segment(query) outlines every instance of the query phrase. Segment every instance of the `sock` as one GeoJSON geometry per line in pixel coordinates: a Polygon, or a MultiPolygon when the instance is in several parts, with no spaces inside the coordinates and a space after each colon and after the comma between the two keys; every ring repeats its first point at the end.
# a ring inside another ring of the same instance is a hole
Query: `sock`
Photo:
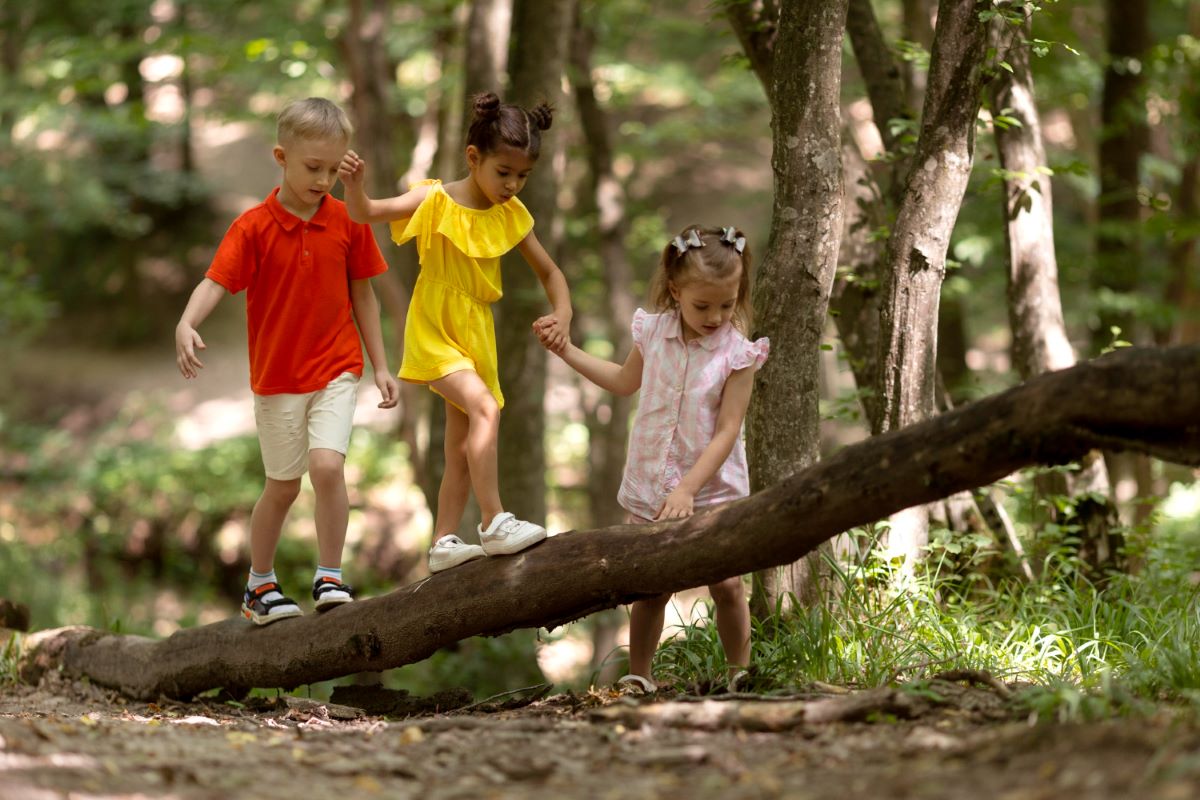
{"type": "Polygon", "coordinates": [[[279,583],[273,569],[265,573],[257,573],[251,568],[247,582],[247,588],[253,589],[266,583],[274,582],[279,583]]]}
{"type": "Polygon", "coordinates": [[[328,577],[337,580],[339,583],[342,582],[342,570],[339,568],[331,568],[318,565],[315,573],[313,579],[314,584],[318,583],[322,578],[328,577]]]}
{"type": "MultiPolygon", "coordinates": [[[[278,580],[273,569],[266,573],[257,573],[251,568],[247,582],[247,589],[254,589],[268,583],[274,583],[278,584],[278,580]]],[[[270,614],[289,613],[298,610],[298,606],[292,604],[274,607],[270,614]]],[[[279,591],[273,590],[265,594],[261,599],[265,602],[270,602],[284,597],[279,591]]]]}
{"type": "MultiPolygon", "coordinates": [[[[338,568],[327,568],[319,565],[314,575],[313,582],[314,590],[325,578],[332,578],[342,585],[342,570],[338,568]]],[[[332,602],[343,602],[352,599],[349,591],[337,588],[331,588],[321,593],[321,604],[332,602]]]]}

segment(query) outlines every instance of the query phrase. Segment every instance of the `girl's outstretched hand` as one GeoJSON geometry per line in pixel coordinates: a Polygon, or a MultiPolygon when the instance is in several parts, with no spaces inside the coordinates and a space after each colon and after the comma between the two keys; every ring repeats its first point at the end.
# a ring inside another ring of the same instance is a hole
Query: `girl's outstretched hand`
{"type": "Polygon", "coordinates": [[[569,331],[569,321],[563,321],[555,312],[536,319],[533,325],[533,329],[541,344],[547,349],[557,354],[562,354],[570,340],[569,331]]]}
{"type": "Polygon", "coordinates": [[[382,400],[378,405],[379,408],[386,409],[393,408],[398,404],[399,396],[399,387],[397,379],[391,374],[387,372],[381,373],[375,372],[375,382],[381,393],[382,400]]]}
{"type": "Polygon", "coordinates": [[[361,188],[365,179],[365,163],[354,150],[348,150],[339,164],[338,171],[339,178],[347,188],[361,188]]]}
{"type": "Polygon", "coordinates": [[[686,490],[678,487],[667,496],[662,508],[655,521],[662,521],[676,519],[683,519],[691,516],[693,512],[694,495],[686,490]]]}

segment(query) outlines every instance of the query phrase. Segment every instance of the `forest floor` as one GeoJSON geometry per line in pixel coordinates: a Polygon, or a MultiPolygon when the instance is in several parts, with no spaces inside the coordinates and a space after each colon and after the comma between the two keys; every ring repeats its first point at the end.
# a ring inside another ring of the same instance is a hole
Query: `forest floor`
{"type": "Polygon", "coordinates": [[[1001,798],[1005,800],[1055,800],[1067,798],[1188,800],[1200,796],[1200,720],[1165,707],[1152,714],[1075,724],[1034,720],[991,688],[937,681],[915,688],[846,693],[830,687],[802,696],[769,699],[748,695],[693,697],[667,690],[656,697],[635,697],[604,690],[581,693],[518,693],[455,711],[400,717],[371,716],[360,709],[292,697],[249,700],[245,703],[132,703],[93,686],[60,681],[55,686],[0,688],[0,800],[49,800],[53,798],[337,798],[848,798],[1001,798]]]}

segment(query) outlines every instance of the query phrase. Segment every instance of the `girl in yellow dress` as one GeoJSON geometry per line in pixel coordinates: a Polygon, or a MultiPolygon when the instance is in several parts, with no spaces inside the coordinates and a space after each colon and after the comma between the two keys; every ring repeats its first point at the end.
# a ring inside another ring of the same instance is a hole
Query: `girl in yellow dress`
{"type": "Polygon", "coordinates": [[[477,95],[465,150],[469,175],[446,185],[437,180],[422,181],[400,196],[372,201],[364,191],[365,164],[354,151],[346,152],[338,173],[346,189],[345,203],[354,222],[390,222],[393,240],[399,245],[416,238],[421,268],[406,319],[401,379],[427,385],[446,400],[445,466],[429,566],[434,573],[483,556],[516,553],[546,538],[546,529],[504,511],[498,492],[497,447],[499,412],[505,402],[499,386],[494,325],[490,305],[501,297],[500,257],[516,246],[539,278],[554,311],[533,323],[539,339],[558,353],[568,342],[572,312],[566,278],[533,234],[534,220],[517,196],[538,160],[542,131],[551,127],[552,111],[545,103],[530,110],[501,102],[494,93],[477,95]],[[478,527],[482,546],[468,545],[455,535],[468,498],[468,478],[487,525],[478,527]]]}

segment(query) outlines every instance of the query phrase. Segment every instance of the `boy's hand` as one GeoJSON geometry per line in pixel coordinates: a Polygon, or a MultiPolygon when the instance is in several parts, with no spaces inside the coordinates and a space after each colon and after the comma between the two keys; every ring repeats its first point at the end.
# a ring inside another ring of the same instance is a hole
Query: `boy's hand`
{"type": "Polygon", "coordinates": [[[393,408],[398,404],[399,394],[399,385],[397,380],[392,374],[385,372],[375,372],[375,382],[377,387],[380,391],[383,399],[378,405],[379,408],[393,408]]]}
{"type": "Polygon", "coordinates": [[[667,497],[662,508],[657,516],[656,521],[687,518],[693,514],[694,494],[677,486],[667,497]]]}
{"type": "Polygon", "coordinates": [[[348,150],[339,164],[338,171],[339,178],[347,188],[361,189],[364,185],[366,164],[353,150],[348,150]]]}
{"type": "Polygon", "coordinates": [[[195,351],[207,349],[197,331],[186,323],[180,322],[176,330],[177,364],[182,375],[189,379],[197,377],[199,369],[203,368],[203,364],[197,356],[195,351]]]}
{"type": "Polygon", "coordinates": [[[569,330],[570,318],[564,318],[555,312],[536,319],[533,325],[533,330],[542,345],[552,352],[561,355],[570,340],[569,330]]]}

